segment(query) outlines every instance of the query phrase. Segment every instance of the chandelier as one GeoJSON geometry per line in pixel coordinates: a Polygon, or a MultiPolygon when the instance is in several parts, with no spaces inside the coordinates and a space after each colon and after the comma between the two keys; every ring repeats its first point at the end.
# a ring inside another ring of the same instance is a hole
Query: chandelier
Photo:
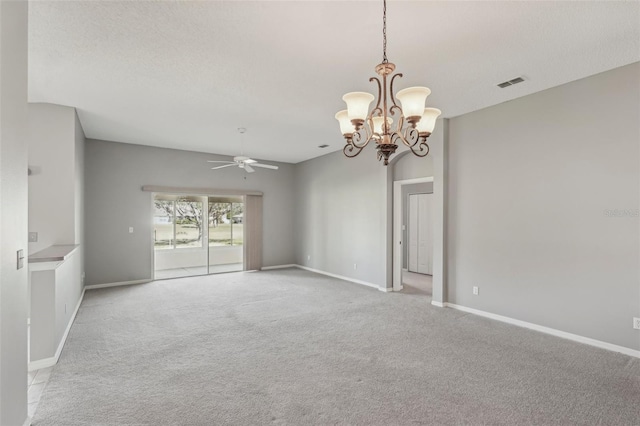
{"type": "Polygon", "coordinates": [[[425,108],[426,99],[432,91],[426,87],[412,87],[401,90],[395,96],[393,90],[394,80],[398,77],[402,77],[401,73],[393,74],[388,82],[388,77],[395,71],[395,65],[388,61],[386,51],[386,0],[383,0],[383,61],[375,67],[375,71],[382,78],[372,77],[368,81],[377,83],[378,93],[376,106],[369,113],[369,106],[375,96],[365,92],[349,92],[342,97],[348,108],[337,113],[334,117],[339,121],[341,131],[346,141],[343,152],[349,158],[355,157],[373,140],[376,144],[378,160],[384,159],[384,166],[388,165],[389,157],[397,150],[399,141],[407,146],[417,157],[425,157],[429,152],[429,147],[426,141],[433,131],[437,117],[442,113],[437,108],[425,108]],[[392,130],[393,118],[396,113],[400,113],[394,130],[392,130]],[[396,98],[400,101],[402,108],[397,105],[396,98]]]}

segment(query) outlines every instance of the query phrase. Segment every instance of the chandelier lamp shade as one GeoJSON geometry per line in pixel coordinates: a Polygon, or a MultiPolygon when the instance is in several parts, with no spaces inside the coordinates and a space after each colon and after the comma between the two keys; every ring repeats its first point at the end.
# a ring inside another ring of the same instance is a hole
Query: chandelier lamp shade
{"type": "Polygon", "coordinates": [[[396,66],[387,60],[386,49],[386,0],[383,0],[383,61],[374,68],[379,77],[371,77],[370,82],[377,82],[378,94],[375,106],[370,111],[370,105],[376,98],[371,94],[364,92],[349,92],[342,97],[348,108],[338,112],[335,116],[339,123],[341,132],[346,140],[343,152],[349,158],[356,157],[372,140],[376,144],[378,160],[384,159],[384,166],[388,165],[390,156],[395,153],[400,143],[406,145],[416,156],[423,157],[429,153],[429,147],[426,141],[433,131],[438,117],[442,112],[436,108],[425,108],[426,100],[432,91],[426,87],[412,87],[401,90],[394,95],[394,80],[403,75],[400,73],[393,74],[396,66]],[[397,117],[396,124],[391,116],[397,117]]]}

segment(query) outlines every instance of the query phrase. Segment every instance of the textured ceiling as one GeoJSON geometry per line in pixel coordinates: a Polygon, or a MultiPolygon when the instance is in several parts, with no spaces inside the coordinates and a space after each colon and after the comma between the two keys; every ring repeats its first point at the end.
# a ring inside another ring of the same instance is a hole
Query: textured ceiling
{"type": "MultiPolygon", "coordinates": [[[[382,1],[308,1],[115,2],[85,1],[31,1],[29,16],[29,101],[76,106],[86,135],[91,138],[230,155],[240,154],[239,126],[249,128],[244,137],[244,153],[257,158],[295,163],[340,149],[344,143],[333,115],[345,106],[340,97],[347,91],[375,91],[375,86],[367,81],[382,58],[381,33],[382,1]],[[322,144],[331,145],[325,151],[316,147],[322,144]]],[[[427,103],[443,110],[443,117],[453,117],[640,60],[640,2],[628,2],[517,2],[429,2],[388,0],[388,57],[405,76],[397,82],[397,89],[421,84],[433,89],[427,103]],[[526,82],[501,90],[496,84],[522,75],[526,82]]]]}

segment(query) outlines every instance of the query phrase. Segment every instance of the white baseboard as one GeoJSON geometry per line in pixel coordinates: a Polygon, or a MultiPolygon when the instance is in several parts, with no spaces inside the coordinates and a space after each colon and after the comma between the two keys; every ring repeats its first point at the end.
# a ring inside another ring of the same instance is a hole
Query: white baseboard
{"type": "Polygon", "coordinates": [[[151,279],[144,279],[142,280],[125,281],[121,282],[109,283],[101,284],[87,285],[84,287],[86,290],[90,290],[103,288],[123,286],[131,285],[148,283],[152,281],[151,279]]]}
{"type": "Polygon", "coordinates": [[[384,292],[390,291],[386,288],[382,288],[375,284],[360,280],[323,271],[300,265],[294,265],[295,267],[312,272],[324,275],[343,280],[352,282],[374,288],[384,292]]]}
{"type": "Polygon", "coordinates": [[[503,322],[537,331],[585,344],[635,357],[640,359],[640,351],[609,343],[574,334],[551,328],[491,313],[451,303],[445,303],[444,306],[465,312],[470,313],[503,322]]]}
{"type": "Polygon", "coordinates": [[[265,271],[268,270],[283,269],[296,267],[298,265],[294,264],[286,264],[282,265],[279,265],[262,267],[261,270],[265,271]]]}
{"type": "Polygon", "coordinates": [[[46,358],[31,362],[29,362],[28,367],[28,371],[34,371],[54,366],[57,362],[57,360],[55,356],[54,357],[46,358]]]}
{"type": "Polygon", "coordinates": [[[56,363],[60,356],[71,328],[78,312],[84,297],[85,293],[84,287],[83,290],[76,306],[63,335],[55,354],[56,363]]]}
{"type": "Polygon", "coordinates": [[[70,318],[64,333],[53,357],[43,359],[31,362],[29,362],[28,367],[28,371],[33,371],[41,369],[50,367],[56,364],[58,361],[67,339],[69,333],[78,312],[81,304],[83,300],[84,296],[86,290],[83,288],[81,295],[78,301],[73,313],[70,318]]]}
{"type": "Polygon", "coordinates": [[[31,417],[27,417],[27,418],[23,424],[23,426],[31,426],[32,422],[32,418],[31,417]]]}
{"type": "Polygon", "coordinates": [[[437,307],[443,308],[446,307],[446,303],[435,301],[432,300],[431,304],[437,307]]]}

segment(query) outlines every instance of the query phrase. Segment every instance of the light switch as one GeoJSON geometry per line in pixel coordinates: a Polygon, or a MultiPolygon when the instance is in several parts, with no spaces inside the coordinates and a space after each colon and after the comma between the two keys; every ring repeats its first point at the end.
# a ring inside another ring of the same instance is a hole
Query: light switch
{"type": "Polygon", "coordinates": [[[24,265],[24,252],[22,249],[17,251],[17,269],[22,269],[24,265]]]}
{"type": "Polygon", "coordinates": [[[129,227],[129,233],[133,233],[134,231],[133,227],[129,227]]]}

